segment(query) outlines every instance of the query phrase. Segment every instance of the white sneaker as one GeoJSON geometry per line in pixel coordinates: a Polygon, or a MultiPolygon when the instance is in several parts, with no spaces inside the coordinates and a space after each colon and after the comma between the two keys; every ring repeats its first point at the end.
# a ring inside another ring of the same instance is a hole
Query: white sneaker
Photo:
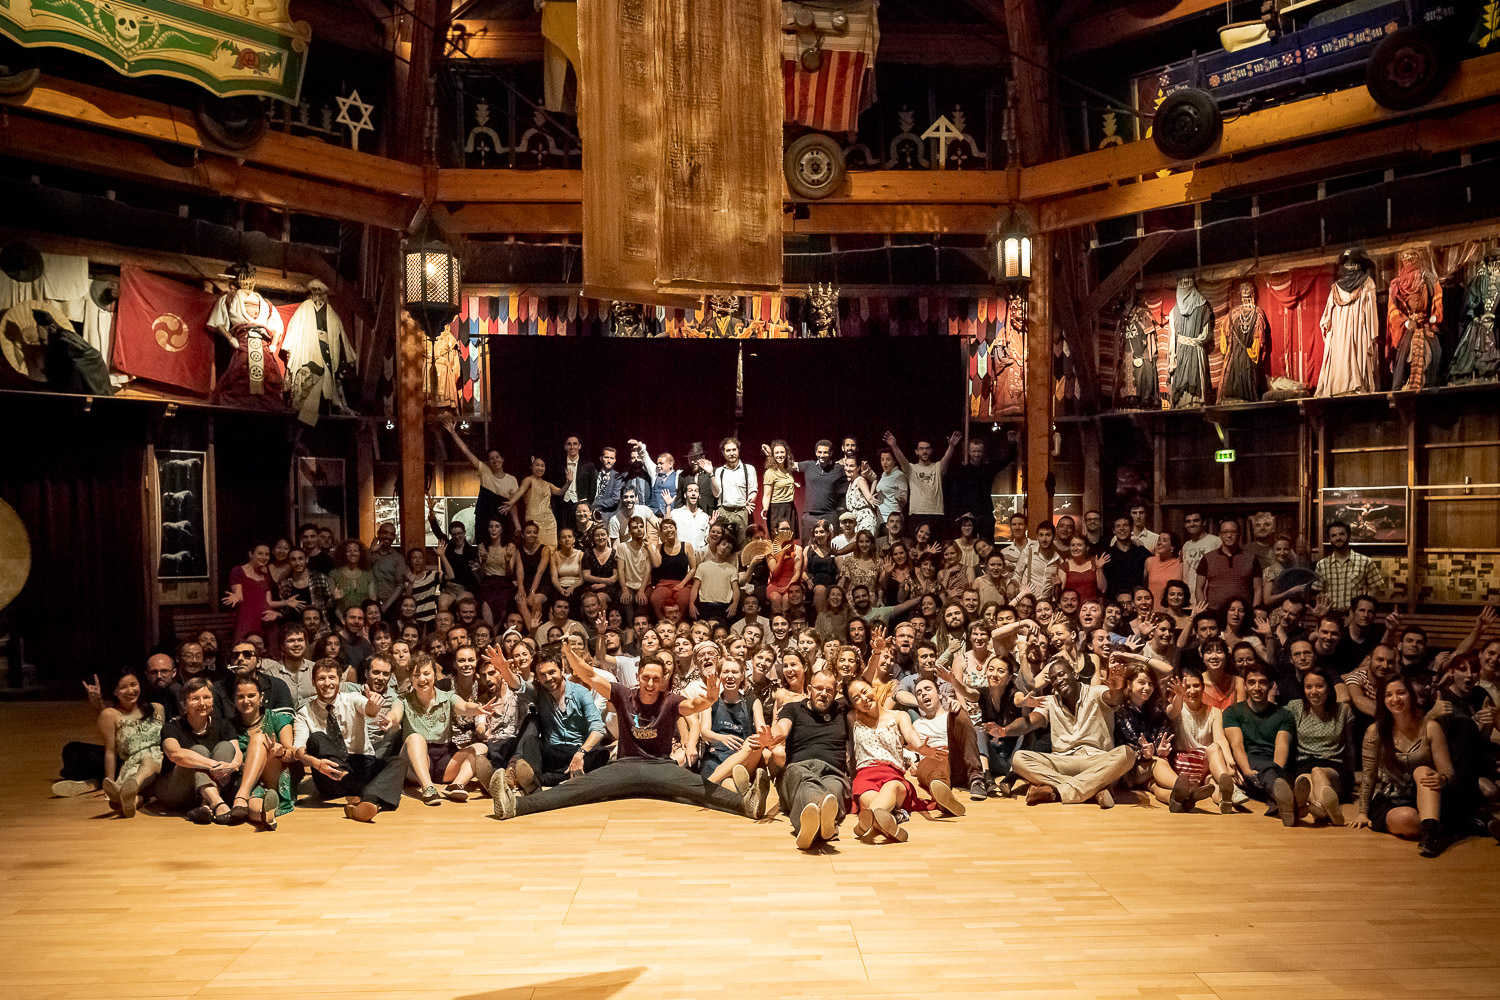
{"type": "Polygon", "coordinates": [[[88,780],[59,780],[51,785],[52,795],[59,797],[74,797],[91,793],[100,789],[100,782],[88,780]]]}

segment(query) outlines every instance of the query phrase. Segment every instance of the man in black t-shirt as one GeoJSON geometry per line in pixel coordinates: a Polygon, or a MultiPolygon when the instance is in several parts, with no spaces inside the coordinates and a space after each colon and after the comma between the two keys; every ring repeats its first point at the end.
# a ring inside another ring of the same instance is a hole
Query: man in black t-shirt
{"type": "Polygon", "coordinates": [[[847,747],[849,736],[846,705],[836,699],[838,680],[833,674],[822,670],[810,678],[806,703],[792,702],[781,708],[779,720],[771,731],[769,745],[785,742],[787,764],[778,783],[778,797],[792,823],[798,849],[807,850],[817,842],[835,840],[851,794],[847,747]]]}
{"type": "Polygon", "coordinates": [[[665,672],[661,664],[648,660],[638,665],[637,686],[625,687],[596,673],[593,666],[566,644],[562,650],[575,679],[612,703],[619,721],[618,751],[616,761],[534,794],[519,796],[511,771],[497,772],[490,785],[496,819],[502,819],[589,803],[628,798],[654,798],[702,806],[755,819],[763,818],[769,791],[769,775],[760,768],[744,788],[734,791],[711,782],[701,775],[683,768],[670,758],[678,719],[690,717],[713,705],[721,691],[716,673],[705,678],[705,694],[692,700],[665,689],[665,672]]]}
{"type": "Polygon", "coordinates": [[[804,512],[800,519],[800,535],[803,546],[811,543],[813,530],[819,520],[827,520],[832,524],[837,522],[839,514],[845,507],[850,481],[841,463],[834,460],[832,441],[824,439],[815,444],[815,460],[799,462],[795,468],[804,478],[804,512]]]}

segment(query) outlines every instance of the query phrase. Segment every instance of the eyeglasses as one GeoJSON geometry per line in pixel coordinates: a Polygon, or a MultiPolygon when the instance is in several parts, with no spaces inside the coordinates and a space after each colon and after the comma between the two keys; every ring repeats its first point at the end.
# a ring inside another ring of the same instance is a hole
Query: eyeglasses
{"type": "Polygon", "coordinates": [[[252,649],[246,650],[234,650],[231,655],[233,660],[248,660],[256,658],[256,652],[252,649]]]}

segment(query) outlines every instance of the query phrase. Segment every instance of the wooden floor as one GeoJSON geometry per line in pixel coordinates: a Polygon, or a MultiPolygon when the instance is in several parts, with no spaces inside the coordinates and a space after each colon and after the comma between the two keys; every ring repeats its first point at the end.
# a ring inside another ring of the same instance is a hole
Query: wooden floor
{"type": "Polygon", "coordinates": [[[906,845],[872,846],[846,838],[820,855],[796,853],[785,819],[759,824],[682,806],[642,801],[599,805],[498,823],[485,800],[426,809],[412,799],[368,827],[327,808],[302,808],[283,818],[278,833],[194,826],[173,817],[110,818],[101,797],[51,799],[48,787],[64,737],[88,737],[92,725],[80,704],[0,704],[0,839],[8,856],[0,873],[0,995],[10,1000],[41,998],[422,998],[426,1000],[557,1000],[561,998],[982,997],[1215,998],[1500,997],[1500,845],[1480,839],[1463,842],[1438,860],[1420,860],[1412,844],[1367,832],[1287,829],[1259,815],[1171,815],[1163,808],[980,803],[964,820],[914,820],[906,845]]]}

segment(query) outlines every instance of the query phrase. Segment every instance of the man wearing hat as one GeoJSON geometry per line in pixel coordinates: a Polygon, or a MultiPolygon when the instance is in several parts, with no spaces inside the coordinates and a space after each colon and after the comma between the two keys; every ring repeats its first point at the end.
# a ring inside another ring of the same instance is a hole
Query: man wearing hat
{"type": "Polygon", "coordinates": [[[701,442],[693,442],[686,456],[686,465],[678,476],[674,507],[680,508],[686,505],[687,484],[694,483],[698,486],[699,500],[699,507],[711,517],[719,504],[712,487],[712,470],[703,468],[701,462],[706,456],[701,442]]]}
{"type": "Polygon", "coordinates": [[[846,510],[839,516],[839,523],[840,533],[831,538],[830,545],[832,554],[836,556],[843,555],[852,552],[856,542],[857,528],[857,514],[846,510]]]}

